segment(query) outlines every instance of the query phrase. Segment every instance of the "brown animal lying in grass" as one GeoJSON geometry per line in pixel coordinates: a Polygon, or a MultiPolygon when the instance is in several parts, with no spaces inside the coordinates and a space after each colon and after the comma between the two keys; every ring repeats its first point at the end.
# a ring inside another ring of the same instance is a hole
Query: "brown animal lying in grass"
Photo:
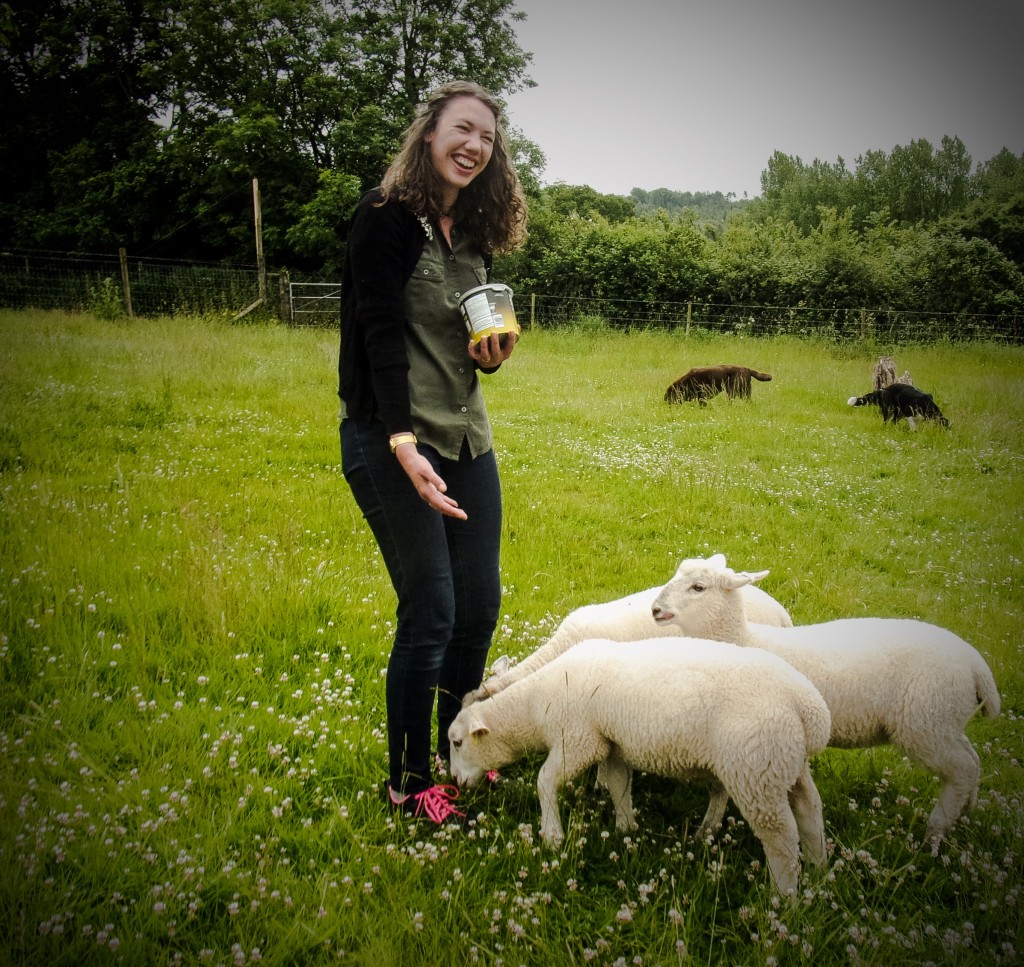
{"type": "Polygon", "coordinates": [[[751,378],[761,381],[770,381],[773,376],[742,366],[724,364],[715,366],[693,368],[670,385],[665,394],[664,400],[671,403],[697,400],[701,406],[705,406],[707,400],[724,390],[730,398],[751,396],[751,378]]]}

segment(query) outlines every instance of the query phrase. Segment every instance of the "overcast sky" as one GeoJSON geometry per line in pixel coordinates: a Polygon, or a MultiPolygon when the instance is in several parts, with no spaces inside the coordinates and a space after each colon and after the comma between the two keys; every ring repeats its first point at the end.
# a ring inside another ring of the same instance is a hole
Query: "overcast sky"
{"type": "Polygon", "coordinates": [[[841,156],[851,171],[865,151],[891,149],[924,137],[938,150],[944,135],[961,137],[976,167],[1005,146],[1019,156],[1024,152],[1024,4],[1019,0],[974,0],[954,6],[923,0],[515,0],[528,19],[515,27],[521,48],[535,56],[528,72],[538,86],[508,98],[508,121],[543,150],[548,161],[541,182],[587,185],[602,193],[628,195],[633,188],[758,195],[761,174],[773,152],[833,163],[841,156]]]}

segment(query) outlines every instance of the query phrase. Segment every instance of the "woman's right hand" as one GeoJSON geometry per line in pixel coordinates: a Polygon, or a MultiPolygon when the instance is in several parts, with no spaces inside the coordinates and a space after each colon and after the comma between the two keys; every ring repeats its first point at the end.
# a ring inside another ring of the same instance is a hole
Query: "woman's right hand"
{"type": "Polygon", "coordinates": [[[438,475],[429,461],[418,452],[414,442],[400,444],[395,450],[395,454],[414,486],[420,498],[438,512],[457,519],[466,520],[468,515],[459,507],[457,502],[446,495],[447,486],[442,478],[438,475]]]}

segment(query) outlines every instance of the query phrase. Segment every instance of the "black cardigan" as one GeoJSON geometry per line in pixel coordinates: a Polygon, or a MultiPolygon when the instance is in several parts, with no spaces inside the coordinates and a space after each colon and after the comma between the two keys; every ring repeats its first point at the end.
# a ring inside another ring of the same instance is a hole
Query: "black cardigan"
{"type": "MultiPolygon", "coordinates": [[[[404,289],[417,264],[428,237],[421,220],[401,203],[392,201],[379,207],[380,193],[377,188],[362,197],[351,220],[347,240],[347,252],[342,277],[339,370],[339,395],[344,402],[347,416],[362,421],[381,419],[388,434],[412,429],[405,334],[404,289]]],[[[485,254],[485,264],[489,273],[492,259],[485,254]]]]}

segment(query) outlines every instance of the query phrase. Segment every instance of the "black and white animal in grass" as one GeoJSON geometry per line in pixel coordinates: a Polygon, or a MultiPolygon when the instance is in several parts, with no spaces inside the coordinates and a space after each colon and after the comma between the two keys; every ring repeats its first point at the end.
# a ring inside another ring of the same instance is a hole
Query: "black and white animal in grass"
{"type": "Polygon", "coordinates": [[[875,405],[879,407],[884,422],[896,423],[900,418],[905,418],[911,429],[916,429],[916,419],[931,419],[948,428],[950,424],[942,413],[931,395],[911,385],[898,382],[862,396],[855,396],[848,399],[848,404],[852,406],[875,405]]]}

